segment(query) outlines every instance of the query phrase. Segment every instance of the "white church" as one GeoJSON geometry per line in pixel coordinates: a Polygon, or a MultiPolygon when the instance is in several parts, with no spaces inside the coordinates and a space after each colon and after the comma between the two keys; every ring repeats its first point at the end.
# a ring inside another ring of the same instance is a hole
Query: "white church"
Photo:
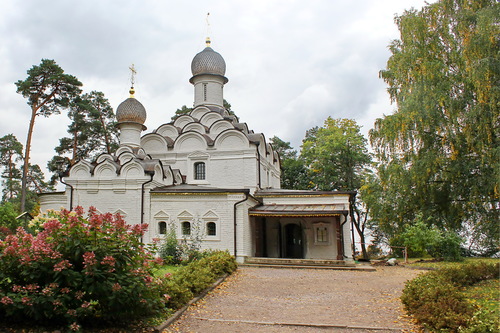
{"type": "Polygon", "coordinates": [[[148,224],[149,228],[143,240],[149,242],[165,236],[168,227],[175,227],[178,239],[188,237],[197,228],[202,234],[202,248],[228,250],[241,263],[256,258],[326,259],[345,263],[352,262],[352,246],[349,201],[354,192],[284,190],[280,188],[280,159],[262,133],[255,133],[223,107],[223,89],[228,80],[225,76],[226,65],[222,56],[211,48],[207,38],[207,47],[193,58],[191,66],[192,76],[189,81],[194,87],[194,109],[188,114],[180,116],[174,121],[163,124],[151,132],[143,135],[147,113],[145,107],[136,99],[132,88],[129,97],[118,106],[116,114],[120,145],[115,154],[103,154],[93,161],[79,161],[71,167],[64,179],[65,191],[48,193],[41,196],[41,210],[94,206],[100,212],[120,213],[129,224],[148,224]]]}

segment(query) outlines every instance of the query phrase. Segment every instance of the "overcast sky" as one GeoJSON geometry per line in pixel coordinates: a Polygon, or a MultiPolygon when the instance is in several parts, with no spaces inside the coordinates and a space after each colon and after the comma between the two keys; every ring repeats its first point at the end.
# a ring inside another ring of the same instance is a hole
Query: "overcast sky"
{"type": "MultiPolygon", "coordinates": [[[[12,132],[24,145],[31,111],[24,98],[16,92],[15,81],[25,79],[29,68],[40,63],[42,58],[53,59],[69,74],[75,75],[83,84],[83,92],[102,91],[115,109],[129,95],[129,66],[134,63],[138,73],[136,79],[136,98],[146,107],[148,132],[169,121],[175,110],[183,105],[193,106],[193,87],[188,81],[191,76],[190,66],[193,56],[202,50],[207,33],[206,14],[210,12],[210,34],[213,49],[223,55],[227,66],[226,75],[229,80],[224,89],[224,96],[241,120],[256,132],[263,132],[267,139],[277,135],[298,150],[306,130],[321,125],[327,117],[355,119],[366,134],[376,118],[392,112],[384,82],[378,78],[378,71],[383,69],[390,55],[387,47],[391,40],[400,37],[393,17],[412,7],[419,9],[426,3],[422,0],[200,0],[193,1],[139,0],[93,0],[79,1],[57,0],[3,0],[0,15],[0,137],[12,132]]],[[[60,138],[66,135],[68,121],[66,115],[37,118],[32,147],[32,162],[44,168],[60,138]]]]}

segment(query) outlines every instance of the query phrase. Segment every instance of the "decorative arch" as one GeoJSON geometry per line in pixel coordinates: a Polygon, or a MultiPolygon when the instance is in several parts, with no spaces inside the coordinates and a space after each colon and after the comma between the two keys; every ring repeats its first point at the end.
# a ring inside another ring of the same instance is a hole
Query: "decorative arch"
{"type": "Polygon", "coordinates": [[[120,175],[125,178],[133,178],[140,177],[144,176],[144,169],[142,165],[137,161],[135,160],[131,160],[121,167],[120,171],[120,175]]]}
{"type": "Polygon", "coordinates": [[[242,133],[234,129],[230,129],[223,132],[219,134],[215,140],[214,146],[218,149],[244,149],[249,147],[249,142],[247,137],[242,133]]]}
{"type": "Polygon", "coordinates": [[[106,159],[101,163],[95,167],[94,172],[94,176],[98,178],[113,178],[117,176],[117,167],[115,163],[113,163],[106,159]]]}
{"type": "Polygon", "coordinates": [[[190,123],[183,127],[182,130],[183,134],[185,132],[192,131],[199,132],[197,133],[203,134],[207,133],[207,129],[204,125],[194,122],[196,123],[190,123]]]}
{"type": "Polygon", "coordinates": [[[155,133],[162,136],[172,138],[170,139],[174,140],[179,136],[180,132],[180,128],[177,127],[172,124],[163,124],[155,130],[155,133]]]}
{"type": "Polygon", "coordinates": [[[224,119],[222,119],[214,122],[211,126],[209,130],[209,134],[212,136],[213,135],[214,137],[221,133],[222,132],[229,129],[234,129],[235,127],[228,121],[224,119]]]}
{"type": "Polygon", "coordinates": [[[156,133],[151,133],[147,134],[141,138],[141,147],[149,154],[159,154],[164,153],[168,151],[168,143],[166,139],[162,136],[156,133]]]}
{"type": "Polygon", "coordinates": [[[109,154],[105,153],[103,153],[99,155],[96,160],[96,163],[101,163],[106,160],[112,161],[113,163],[114,159],[113,156],[109,154]]]}
{"type": "Polygon", "coordinates": [[[190,114],[193,118],[197,119],[201,119],[203,116],[205,114],[211,111],[210,110],[210,109],[204,106],[197,106],[193,111],[192,110],[190,114]]]}
{"type": "Polygon", "coordinates": [[[162,165],[163,170],[162,175],[163,173],[163,179],[161,180],[157,178],[157,174],[155,170],[155,180],[162,182],[167,185],[173,185],[175,181],[174,174],[172,169],[170,165],[164,166],[162,165]]]}
{"type": "Polygon", "coordinates": [[[131,147],[127,146],[121,146],[116,150],[115,155],[117,156],[125,152],[133,153],[133,151],[131,147]]]}
{"type": "Polygon", "coordinates": [[[84,178],[88,178],[91,176],[92,166],[89,162],[82,160],[81,160],[71,167],[70,172],[70,177],[73,178],[79,179],[84,178]]]}
{"type": "Polygon", "coordinates": [[[216,112],[212,112],[214,111],[204,114],[200,119],[200,123],[208,127],[212,127],[210,126],[215,122],[219,120],[223,120],[224,119],[223,116],[216,112]]]}
{"type": "Polygon", "coordinates": [[[195,119],[189,115],[182,115],[176,119],[173,124],[177,127],[182,128],[186,125],[190,123],[195,122],[195,119]]]}
{"type": "Polygon", "coordinates": [[[207,147],[208,143],[206,139],[202,134],[195,132],[186,132],[180,135],[176,140],[174,144],[174,149],[179,150],[185,150],[189,151],[201,149],[205,149],[207,147]]]}
{"type": "Polygon", "coordinates": [[[118,155],[118,160],[121,165],[122,165],[134,159],[135,157],[136,156],[132,153],[127,151],[125,151],[118,155]]]}

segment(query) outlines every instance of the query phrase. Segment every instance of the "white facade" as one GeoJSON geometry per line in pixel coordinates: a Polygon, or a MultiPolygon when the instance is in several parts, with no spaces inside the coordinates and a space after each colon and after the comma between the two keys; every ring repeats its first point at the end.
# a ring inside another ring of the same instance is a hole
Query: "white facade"
{"type": "Polygon", "coordinates": [[[188,114],[180,116],[173,122],[161,125],[150,133],[140,136],[145,127],[146,109],[132,95],[118,107],[116,113],[120,136],[120,147],[114,155],[102,154],[94,162],[81,161],[72,166],[64,180],[66,187],[65,193],[48,193],[41,197],[41,210],[94,206],[100,212],[121,213],[129,224],[147,223],[150,227],[144,238],[145,243],[164,236],[166,227],[174,227],[179,239],[188,227],[202,233],[202,248],[229,250],[241,263],[245,258],[258,256],[347,260],[352,259],[348,206],[351,193],[298,191],[280,190],[280,165],[279,156],[266,141],[264,135],[254,132],[223,108],[223,86],[228,81],[225,76],[225,62],[219,54],[208,47],[193,58],[191,82],[194,86],[194,109],[188,114]]]}

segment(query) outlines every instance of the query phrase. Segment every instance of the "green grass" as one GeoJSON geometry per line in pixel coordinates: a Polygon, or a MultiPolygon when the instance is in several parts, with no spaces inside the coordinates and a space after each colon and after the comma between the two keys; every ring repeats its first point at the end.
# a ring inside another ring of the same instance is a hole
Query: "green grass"
{"type": "Polygon", "coordinates": [[[155,276],[160,277],[162,277],[166,275],[164,274],[170,273],[172,274],[178,270],[180,266],[168,265],[163,265],[156,273],[155,271],[155,276]]]}
{"type": "MultiPolygon", "coordinates": [[[[422,259],[420,258],[409,258],[407,266],[414,267],[434,269],[449,267],[457,266],[458,265],[462,265],[465,263],[469,263],[473,262],[484,261],[490,263],[495,263],[500,261],[500,259],[496,258],[466,258],[462,261],[458,262],[451,262],[441,261],[435,262],[431,259],[427,258],[422,259]],[[425,261],[418,261],[423,260],[425,261]]],[[[405,259],[399,260],[403,263],[405,259]]]]}
{"type": "Polygon", "coordinates": [[[496,279],[482,281],[466,289],[464,292],[470,302],[478,306],[479,308],[494,312],[496,317],[500,317],[500,280],[496,279]]]}

